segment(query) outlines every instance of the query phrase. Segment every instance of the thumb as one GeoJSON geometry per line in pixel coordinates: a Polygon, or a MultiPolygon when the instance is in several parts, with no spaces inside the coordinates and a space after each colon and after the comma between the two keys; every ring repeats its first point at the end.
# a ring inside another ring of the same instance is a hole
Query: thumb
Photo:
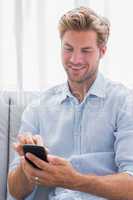
{"type": "Polygon", "coordinates": [[[48,162],[54,165],[65,165],[67,161],[63,158],[61,157],[50,155],[48,155],[48,162]]]}

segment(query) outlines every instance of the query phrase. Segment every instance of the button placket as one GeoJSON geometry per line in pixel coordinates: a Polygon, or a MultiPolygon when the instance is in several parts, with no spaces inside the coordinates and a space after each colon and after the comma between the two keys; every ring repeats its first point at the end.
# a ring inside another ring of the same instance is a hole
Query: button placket
{"type": "Polygon", "coordinates": [[[81,116],[82,112],[81,111],[81,107],[77,106],[75,106],[75,113],[74,128],[74,150],[75,154],[80,154],[81,152],[81,116]]]}

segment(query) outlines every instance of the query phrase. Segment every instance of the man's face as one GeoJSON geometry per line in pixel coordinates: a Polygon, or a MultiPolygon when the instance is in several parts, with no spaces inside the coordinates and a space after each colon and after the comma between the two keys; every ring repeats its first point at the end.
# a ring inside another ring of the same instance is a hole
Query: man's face
{"type": "Polygon", "coordinates": [[[106,49],[106,47],[105,46],[101,46],[101,47],[97,45],[97,35],[95,31],[89,30],[91,31],[79,31],[81,32],[75,31],[66,31],[62,39],[62,52],[61,50],[62,56],[62,62],[68,77],[68,81],[74,82],[77,83],[84,83],[88,80],[90,80],[95,76],[97,72],[100,59],[104,54],[106,49]]]}

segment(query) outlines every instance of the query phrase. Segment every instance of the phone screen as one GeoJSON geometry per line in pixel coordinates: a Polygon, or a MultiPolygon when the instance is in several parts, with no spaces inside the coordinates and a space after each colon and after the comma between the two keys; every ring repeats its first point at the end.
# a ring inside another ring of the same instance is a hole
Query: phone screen
{"type": "MultiPolygon", "coordinates": [[[[26,145],[23,145],[23,148],[24,154],[28,153],[29,152],[33,154],[39,158],[47,162],[48,162],[47,157],[47,153],[44,147],[42,146],[28,144],[24,144],[26,145]]],[[[25,158],[33,167],[38,168],[35,164],[26,157],[26,154],[25,157],[25,158]]]]}

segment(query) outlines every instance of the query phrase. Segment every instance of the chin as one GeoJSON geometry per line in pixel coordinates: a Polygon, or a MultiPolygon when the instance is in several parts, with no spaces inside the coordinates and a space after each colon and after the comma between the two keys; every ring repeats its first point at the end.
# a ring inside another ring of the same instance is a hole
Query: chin
{"type": "Polygon", "coordinates": [[[67,79],[70,80],[72,82],[80,84],[84,82],[84,79],[80,79],[74,78],[76,79],[72,78],[67,79]]]}

